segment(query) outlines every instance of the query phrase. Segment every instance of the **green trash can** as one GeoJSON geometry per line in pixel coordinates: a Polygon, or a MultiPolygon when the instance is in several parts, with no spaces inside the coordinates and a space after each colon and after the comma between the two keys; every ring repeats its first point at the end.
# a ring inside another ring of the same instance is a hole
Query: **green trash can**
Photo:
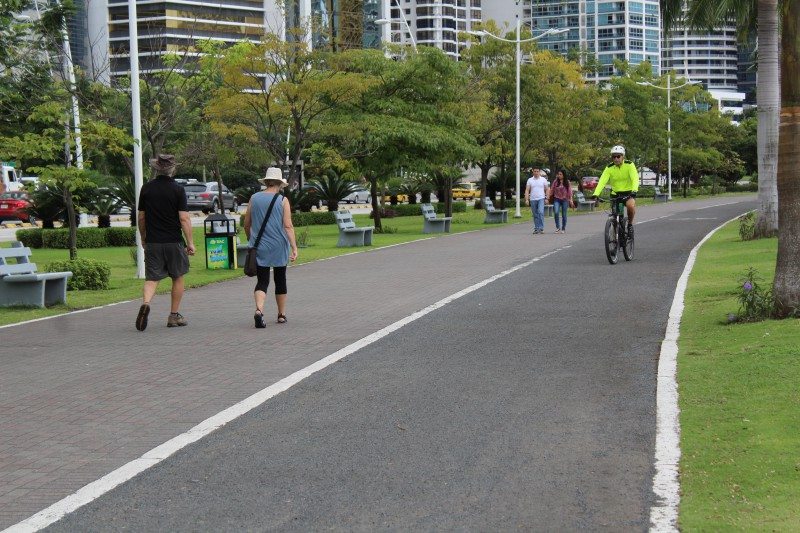
{"type": "Polygon", "coordinates": [[[237,246],[238,242],[236,222],[235,218],[216,213],[208,216],[204,221],[205,245],[206,268],[211,270],[220,269],[237,269],[237,246]]]}

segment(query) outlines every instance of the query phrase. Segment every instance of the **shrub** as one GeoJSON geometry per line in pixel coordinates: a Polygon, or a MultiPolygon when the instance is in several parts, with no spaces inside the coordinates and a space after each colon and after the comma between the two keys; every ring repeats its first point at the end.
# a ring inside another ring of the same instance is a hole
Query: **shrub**
{"type": "MultiPolygon", "coordinates": [[[[467,202],[452,202],[452,213],[465,213],[467,210],[467,202]]],[[[441,214],[445,213],[445,204],[442,202],[432,203],[436,213],[441,214]]]]}
{"type": "Polygon", "coordinates": [[[292,216],[293,224],[298,226],[313,225],[320,225],[335,224],[336,222],[334,213],[325,211],[318,211],[314,212],[307,212],[293,213],[292,216]]]}
{"type": "Polygon", "coordinates": [[[110,227],[105,229],[105,233],[107,246],[123,246],[127,247],[136,245],[136,234],[137,228],[133,227],[110,227]]]}
{"type": "Polygon", "coordinates": [[[755,236],[755,212],[751,211],[739,217],[739,234],[742,241],[754,240],[755,236]]]}
{"type": "MultiPolygon", "coordinates": [[[[94,248],[98,248],[107,246],[106,235],[107,228],[90,228],[78,228],[77,231],[76,245],[78,249],[94,248]]],[[[45,248],[68,249],[69,231],[66,227],[61,229],[49,230],[42,234],[42,246],[45,248]]]]}
{"type": "Polygon", "coordinates": [[[45,266],[45,272],[55,272],[70,271],[74,274],[68,281],[67,290],[104,290],[108,288],[110,276],[110,267],[106,262],[89,259],[77,258],[79,259],[51,262],[45,266]]]}
{"type": "Polygon", "coordinates": [[[17,230],[16,235],[16,239],[21,242],[25,246],[31,248],[43,248],[42,237],[43,230],[40,228],[34,228],[32,229],[25,229],[17,230]]]}
{"type": "Polygon", "coordinates": [[[771,288],[764,289],[760,284],[762,280],[754,268],[751,266],[739,281],[740,285],[738,297],[740,304],[738,315],[733,315],[729,316],[729,321],[752,322],[763,320],[772,317],[775,307],[775,303],[771,288]]]}

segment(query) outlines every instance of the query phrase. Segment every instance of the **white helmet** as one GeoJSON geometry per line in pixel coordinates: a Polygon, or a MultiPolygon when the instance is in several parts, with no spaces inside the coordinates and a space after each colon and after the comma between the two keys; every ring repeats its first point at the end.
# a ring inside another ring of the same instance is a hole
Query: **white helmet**
{"type": "Polygon", "coordinates": [[[611,150],[611,154],[622,154],[624,158],[625,154],[625,149],[624,147],[620,145],[615,145],[611,150]]]}

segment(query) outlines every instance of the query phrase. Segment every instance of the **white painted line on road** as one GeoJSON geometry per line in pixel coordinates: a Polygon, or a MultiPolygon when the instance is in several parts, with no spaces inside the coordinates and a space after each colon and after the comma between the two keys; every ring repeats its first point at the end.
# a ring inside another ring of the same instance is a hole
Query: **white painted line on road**
{"type": "Polygon", "coordinates": [[[190,444],[259,406],[278,394],[285,391],[315,373],[375,342],[391,333],[448,304],[493,282],[572,246],[566,245],[534,258],[470,286],[447,297],[353,343],[300,370],[198,424],[184,433],[175,437],[95,481],[30,517],[6,529],[3,533],[33,532],[45,528],[72,512],[96,499],[190,444]]]}
{"type": "Polygon", "coordinates": [[[657,376],[657,430],[655,448],[655,474],[653,478],[653,491],[657,497],[657,503],[650,508],[650,532],[677,532],[678,508],[680,501],[679,466],[680,454],[680,428],[678,398],[678,390],[676,378],[679,330],[684,306],[684,298],[689,276],[693,268],[697,254],[702,245],[720,229],[730,222],[736,220],[738,216],[711,230],[691,251],[682,274],[678,281],[669,315],[665,336],[661,346],[657,376]]]}

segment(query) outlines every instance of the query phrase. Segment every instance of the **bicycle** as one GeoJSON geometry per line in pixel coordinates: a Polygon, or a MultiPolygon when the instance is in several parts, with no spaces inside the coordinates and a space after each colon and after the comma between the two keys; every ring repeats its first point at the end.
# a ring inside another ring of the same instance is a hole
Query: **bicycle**
{"type": "Polygon", "coordinates": [[[626,196],[612,197],[610,211],[608,218],[605,225],[604,238],[606,255],[610,264],[616,264],[618,260],[618,252],[621,247],[625,258],[628,262],[634,259],[634,233],[628,234],[627,228],[626,203],[631,196],[626,194],[626,196]]]}

